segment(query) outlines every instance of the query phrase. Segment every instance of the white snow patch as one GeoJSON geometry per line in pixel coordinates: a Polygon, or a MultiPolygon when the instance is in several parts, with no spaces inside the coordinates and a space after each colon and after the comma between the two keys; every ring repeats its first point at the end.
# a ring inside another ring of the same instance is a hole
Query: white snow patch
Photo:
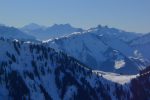
{"type": "Polygon", "coordinates": [[[120,84],[123,84],[128,83],[132,80],[130,79],[136,78],[137,75],[104,75],[104,79],[105,78],[112,81],[112,82],[116,82],[120,84]]]}
{"type": "Polygon", "coordinates": [[[116,61],[115,62],[115,66],[113,66],[117,69],[119,69],[125,66],[125,61],[123,60],[118,60],[116,61]]]}
{"type": "Polygon", "coordinates": [[[102,76],[106,79],[111,81],[114,82],[121,84],[129,83],[132,79],[137,77],[138,75],[139,74],[135,75],[122,75],[114,73],[106,72],[95,70],[92,71],[96,73],[101,76],[102,76]]]}

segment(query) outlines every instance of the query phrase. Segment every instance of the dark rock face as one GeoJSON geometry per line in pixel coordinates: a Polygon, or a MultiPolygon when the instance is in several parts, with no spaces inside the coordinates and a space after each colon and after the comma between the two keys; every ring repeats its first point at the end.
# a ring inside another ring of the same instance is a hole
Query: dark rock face
{"type": "Polygon", "coordinates": [[[29,96],[30,98],[30,93],[29,95],[30,92],[24,81],[21,76],[20,76],[18,72],[14,71],[13,71],[9,74],[8,75],[6,79],[7,81],[6,82],[6,86],[9,90],[9,95],[15,99],[16,100],[25,99],[29,96]]]}
{"type": "Polygon", "coordinates": [[[133,100],[143,100],[141,99],[145,100],[149,100],[150,96],[150,67],[147,67],[147,68],[141,71],[140,72],[140,76],[135,79],[134,78],[131,82],[131,90],[133,94],[133,100]]]}

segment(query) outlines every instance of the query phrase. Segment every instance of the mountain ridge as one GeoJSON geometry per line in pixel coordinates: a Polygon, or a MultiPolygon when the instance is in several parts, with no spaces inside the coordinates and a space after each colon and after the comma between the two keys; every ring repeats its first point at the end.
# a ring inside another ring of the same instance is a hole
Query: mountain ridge
{"type": "MultiPolygon", "coordinates": [[[[124,45],[126,45],[125,43],[115,39],[106,37],[107,38],[106,40],[104,36],[100,36],[94,33],[92,32],[94,31],[86,31],[88,32],[74,33],[71,35],[55,39],[51,39],[47,41],[44,41],[44,44],[45,43],[51,47],[54,48],[59,51],[59,50],[64,52],[72,56],[81,61],[87,65],[90,66],[95,69],[95,68],[100,70],[107,71],[117,71],[117,69],[113,67],[118,66],[124,68],[123,69],[127,67],[122,67],[125,65],[134,67],[132,70],[129,71],[131,71],[136,69],[137,70],[133,73],[138,72],[138,66],[137,69],[136,67],[137,65],[134,64],[129,57],[134,55],[133,52],[134,51],[131,47],[127,46],[124,45]],[[127,51],[125,50],[129,50],[131,49],[131,52],[124,53],[127,51]],[[105,66],[107,68],[105,68],[101,67],[101,66],[105,66]],[[112,43],[113,41],[117,41],[113,44],[112,43]],[[121,43],[123,44],[117,44],[119,43],[117,42],[121,43]],[[125,46],[123,49],[121,48],[124,46],[125,46]],[[132,65],[127,65],[130,63],[132,65]],[[106,66],[109,66],[108,69],[106,66]],[[115,46],[114,44],[116,43],[117,43],[115,46]],[[120,47],[115,47],[118,46],[119,46],[120,45],[120,47]],[[111,42],[108,42],[109,40],[111,42]],[[110,67],[111,69],[111,70],[109,69],[110,67]],[[107,39],[108,41],[106,41],[107,39]]],[[[125,73],[121,71],[120,71],[120,73],[125,73]]],[[[142,66],[142,62],[141,65],[139,66],[142,66]]],[[[118,70],[120,70],[119,67],[118,70]]],[[[139,60],[138,62],[140,62],[139,60]]]]}
{"type": "Polygon", "coordinates": [[[14,27],[11,27],[2,25],[1,27],[0,25],[0,37],[10,38],[15,39],[29,40],[34,40],[36,39],[32,36],[25,33],[14,27]]]}
{"type": "Polygon", "coordinates": [[[30,24],[28,25],[27,25],[19,29],[23,31],[23,32],[27,32],[25,33],[30,34],[36,37],[37,39],[42,40],[46,40],[52,38],[54,38],[70,34],[74,32],[80,32],[84,30],[80,28],[75,28],[69,24],[55,24],[51,26],[41,26],[37,24],[30,24]]]}
{"type": "Polygon", "coordinates": [[[2,49],[0,62],[1,66],[0,75],[0,98],[7,99],[30,99],[35,100],[39,99],[48,100],[53,100],[51,99],[60,100],[64,99],[66,100],[73,99],[84,100],[82,99],[91,100],[102,100],[100,99],[110,100],[114,99],[116,100],[120,100],[124,97],[124,100],[137,100],[137,98],[143,98],[146,100],[148,100],[149,96],[146,89],[150,89],[145,85],[150,83],[149,79],[149,75],[141,76],[132,80],[128,83],[121,85],[117,83],[106,79],[101,75],[97,74],[87,67],[83,65],[75,59],[61,52],[57,52],[53,49],[48,47],[41,44],[37,44],[3,39],[0,39],[1,46],[3,43],[2,49]],[[139,91],[142,92],[142,96],[138,94],[139,91]],[[139,86],[144,88],[137,88],[139,86]],[[141,80],[147,80],[146,82],[141,80]]]}

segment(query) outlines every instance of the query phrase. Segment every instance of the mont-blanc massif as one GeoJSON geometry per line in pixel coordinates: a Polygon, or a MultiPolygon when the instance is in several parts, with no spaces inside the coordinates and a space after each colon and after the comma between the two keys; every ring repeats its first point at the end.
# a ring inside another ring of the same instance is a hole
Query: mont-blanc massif
{"type": "Polygon", "coordinates": [[[100,0],[87,1],[86,3],[79,0],[75,1],[63,0],[65,1],[51,0],[35,1],[25,0],[21,1],[15,0],[13,2],[5,0],[7,1],[0,1],[0,14],[1,12],[0,23],[5,23],[0,25],[0,100],[150,100],[150,27],[149,20],[146,19],[148,15],[150,19],[150,14],[143,15],[147,12],[146,8],[150,10],[148,6],[148,1],[133,0],[135,4],[130,4],[129,0],[120,2],[112,0],[108,1],[100,0]],[[136,15],[138,17],[131,18],[136,15]],[[49,23],[46,19],[50,19],[49,23]],[[5,2],[11,2],[9,4],[5,2]],[[138,20],[142,18],[144,20],[138,20]],[[145,25],[147,25],[147,31],[145,25]],[[117,4],[113,2],[118,2],[117,4]]]}

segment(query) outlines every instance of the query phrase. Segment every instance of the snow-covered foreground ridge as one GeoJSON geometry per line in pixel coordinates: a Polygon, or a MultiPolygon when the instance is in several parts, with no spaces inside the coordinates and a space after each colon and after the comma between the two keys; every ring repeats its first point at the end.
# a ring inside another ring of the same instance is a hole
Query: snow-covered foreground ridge
{"type": "Polygon", "coordinates": [[[137,100],[137,98],[144,98],[144,100],[147,100],[149,97],[147,90],[150,90],[149,86],[145,84],[150,84],[149,75],[145,77],[139,77],[128,83],[123,85],[117,83],[109,80],[102,76],[94,72],[86,66],[75,59],[61,52],[57,52],[53,49],[48,47],[41,44],[37,44],[26,42],[6,40],[2,38],[0,40],[0,46],[1,50],[0,55],[0,99],[6,100],[10,99],[19,100],[23,99],[30,100],[58,100],[68,100],[72,99],[79,100],[128,100],[137,100]],[[140,90],[142,94],[138,94],[140,90]],[[144,79],[146,81],[141,81],[144,79]],[[139,88],[139,86],[142,87],[143,88],[139,88]]]}

